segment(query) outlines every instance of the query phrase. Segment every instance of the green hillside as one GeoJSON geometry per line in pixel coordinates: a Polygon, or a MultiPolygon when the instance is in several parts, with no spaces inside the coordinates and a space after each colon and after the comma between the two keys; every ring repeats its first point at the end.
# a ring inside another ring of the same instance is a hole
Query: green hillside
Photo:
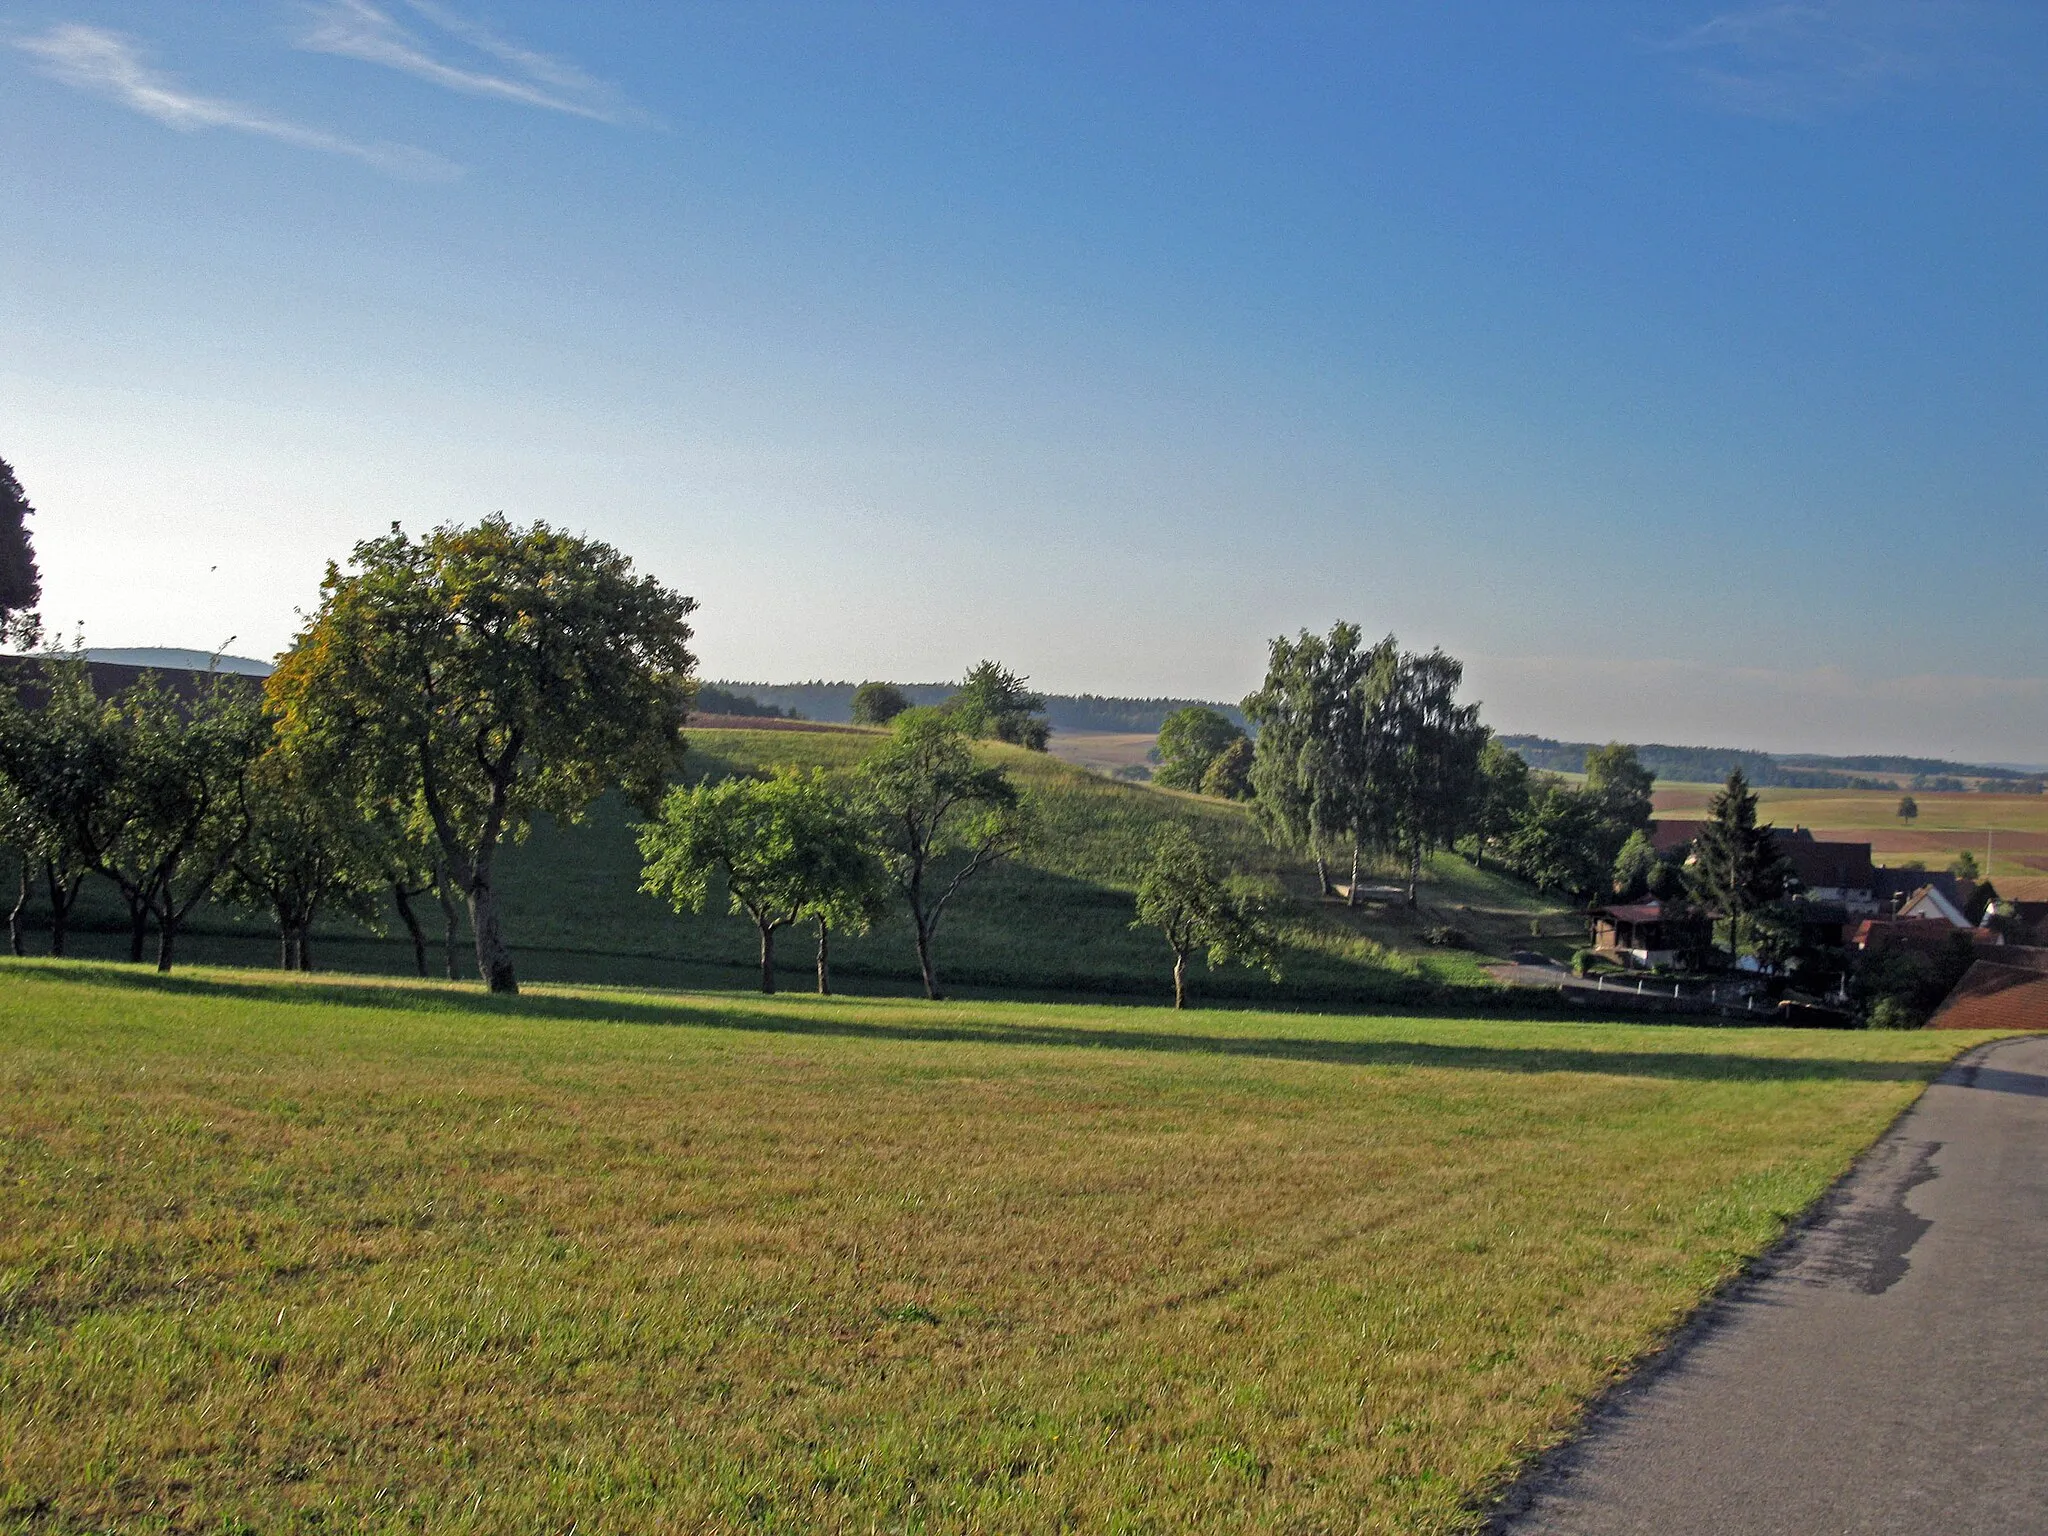
{"type": "MultiPolygon", "coordinates": [[[[1269,846],[1245,806],[1104,780],[1042,755],[990,743],[983,748],[1026,786],[1040,829],[1026,856],[971,883],[948,914],[938,950],[944,983],[969,992],[1158,997],[1168,981],[1168,954],[1156,933],[1132,931],[1134,871],[1164,819],[1184,819],[1233,867],[1286,894],[1284,982],[1235,968],[1198,976],[1196,996],[1280,1005],[1428,1003],[1450,989],[1491,988],[1480,953],[1422,943],[1423,929],[1449,922],[1494,951],[1527,941],[1531,917],[1552,911],[1519,887],[1450,856],[1437,861],[1420,914],[1357,912],[1314,900],[1314,878],[1304,863],[1269,846]]],[[[636,813],[618,797],[606,797],[575,827],[540,823],[526,843],[506,849],[499,867],[507,930],[527,978],[661,986],[749,986],[754,980],[756,938],[750,925],[716,910],[683,919],[637,891],[636,813]]],[[[850,768],[878,737],[865,731],[694,731],[687,759],[691,779],[758,771],[775,762],[850,768]]],[[[893,919],[866,937],[834,937],[834,976],[851,991],[912,991],[918,977],[907,924],[893,919]]],[[[216,909],[200,914],[180,954],[189,960],[263,965],[272,945],[262,920],[216,909]]],[[[323,967],[390,972],[410,970],[411,949],[394,921],[381,937],[349,925],[328,925],[315,944],[323,967]]],[[[100,891],[92,896],[74,953],[103,957],[125,953],[120,907],[100,891]]],[[[810,985],[809,935],[786,933],[778,956],[789,987],[810,985]]]]}

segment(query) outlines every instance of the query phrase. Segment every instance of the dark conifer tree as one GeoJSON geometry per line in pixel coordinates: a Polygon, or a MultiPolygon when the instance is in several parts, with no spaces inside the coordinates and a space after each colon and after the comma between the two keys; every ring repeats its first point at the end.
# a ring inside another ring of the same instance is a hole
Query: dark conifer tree
{"type": "Polygon", "coordinates": [[[34,511],[11,465],[0,459],[0,637],[23,633],[23,623],[40,599],[40,579],[26,520],[34,511]]]}
{"type": "Polygon", "coordinates": [[[1778,899],[1785,891],[1789,866],[1775,843],[1771,826],[1757,824],[1757,798],[1739,769],[1735,769],[1711,802],[1708,819],[1695,839],[1687,876],[1696,898],[1720,911],[1729,920],[1730,959],[1739,957],[1743,919],[1778,899]]]}

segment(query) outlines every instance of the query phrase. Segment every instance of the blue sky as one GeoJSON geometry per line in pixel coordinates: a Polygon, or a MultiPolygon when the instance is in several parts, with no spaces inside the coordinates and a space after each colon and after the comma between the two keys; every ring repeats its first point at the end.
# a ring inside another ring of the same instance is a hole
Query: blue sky
{"type": "Polygon", "coordinates": [[[2048,760],[2048,260],[2048,12],[2002,3],[1139,5],[522,4],[507,0],[0,0],[0,446],[36,500],[50,616],[100,644],[285,645],[329,558],[396,519],[414,528],[500,509],[597,533],[700,600],[705,671],[728,677],[945,677],[994,654],[1052,689],[1234,697],[1257,683],[1268,636],[1345,617],[1459,654],[1497,726],[1565,735],[2048,760]]]}

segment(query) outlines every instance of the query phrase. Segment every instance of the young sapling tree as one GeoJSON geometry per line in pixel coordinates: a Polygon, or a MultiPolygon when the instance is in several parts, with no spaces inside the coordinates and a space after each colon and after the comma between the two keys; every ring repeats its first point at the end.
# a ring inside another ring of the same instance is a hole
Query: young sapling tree
{"type": "Polygon", "coordinates": [[[1175,1009],[1187,1008],[1187,962],[1192,955],[1202,951],[1212,967],[1234,962],[1263,969],[1276,982],[1280,975],[1274,939],[1253,902],[1234,892],[1218,864],[1183,824],[1174,821],[1159,829],[1140,875],[1134,928],[1159,928],[1174,956],[1173,981],[1175,1009]]]}

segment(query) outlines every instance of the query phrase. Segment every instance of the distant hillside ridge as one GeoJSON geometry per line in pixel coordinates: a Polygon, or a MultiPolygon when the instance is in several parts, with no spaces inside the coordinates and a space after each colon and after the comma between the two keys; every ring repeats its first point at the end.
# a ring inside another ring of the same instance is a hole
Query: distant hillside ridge
{"type": "Polygon", "coordinates": [[[209,670],[259,677],[267,676],[276,669],[272,663],[252,658],[174,647],[140,647],[136,648],[86,648],[81,654],[89,662],[172,671],[205,672],[209,670]]]}
{"type": "MultiPolygon", "coordinates": [[[[1966,779],[2011,783],[2015,789],[2038,787],[2040,777],[2007,767],[1910,756],[1864,756],[1838,757],[1814,754],[1775,754],[1746,749],[1647,743],[1634,745],[1642,764],[1666,782],[1719,783],[1738,767],[1752,786],[1778,788],[1885,790],[1898,787],[1901,779],[1939,779],[1959,781],[1966,779]]],[[[1599,743],[1562,741],[1533,735],[1503,735],[1498,739],[1537,769],[1559,772],[1582,772],[1586,754],[1599,743]]]]}
{"type": "MultiPolygon", "coordinates": [[[[1055,731],[1084,732],[1155,733],[1168,715],[1191,704],[1212,708],[1242,727],[1243,717],[1238,705],[1205,700],[1046,694],[1046,716],[1055,731]]],[[[849,722],[856,683],[819,681],[783,684],[720,680],[706,685],[786,711],[793,710],[811,720],[840,723],[849,722]]],[[[895,683],[912,705],[935,705],[957,690],[958,683],[895,683]]]]}

